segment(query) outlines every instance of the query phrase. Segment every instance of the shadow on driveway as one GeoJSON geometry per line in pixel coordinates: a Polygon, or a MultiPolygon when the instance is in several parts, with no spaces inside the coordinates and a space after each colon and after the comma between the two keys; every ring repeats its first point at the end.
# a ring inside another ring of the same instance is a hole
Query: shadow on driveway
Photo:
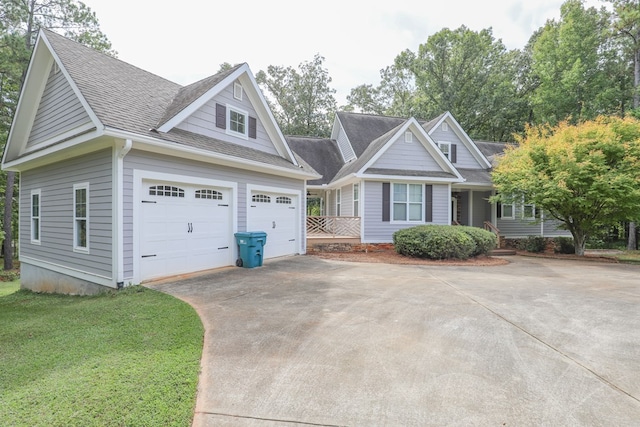
{"type": "Polygon", "coordinates": [[[197,308],[206,330],[194,426],[277,426],[284,425],[373,426],[382,425],[405,426],[449,425],[516,426],[560,425],[564,426],[639,425],[640,413],[640,267],[512,257],[509,265],[497,267],[436,267],[336,262],[305,255],[268,261],[257,269],[228,268],[179,281],[150,284],[153,288],[185,300],[197,308]]]}

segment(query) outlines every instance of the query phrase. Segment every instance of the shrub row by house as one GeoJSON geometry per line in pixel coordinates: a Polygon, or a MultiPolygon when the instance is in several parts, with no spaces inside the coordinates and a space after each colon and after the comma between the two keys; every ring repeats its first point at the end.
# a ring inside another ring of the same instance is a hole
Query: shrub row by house
{"type": "Polygon", "coordinates": [[[466,259],[480,255],[485,255],[496,247],[496,236],[490,232],[476,227],[431,225],[422,225],[397,231],[393,235],[393,242],[397,253],[407,256],[432,259],[466,259]]]}

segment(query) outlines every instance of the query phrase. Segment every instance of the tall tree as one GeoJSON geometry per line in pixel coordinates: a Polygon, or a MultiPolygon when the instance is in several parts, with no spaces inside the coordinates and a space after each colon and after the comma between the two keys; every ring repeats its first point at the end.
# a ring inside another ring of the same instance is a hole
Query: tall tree
{"type": "Polygon", "coordinates": [[[332,118],[335,113],[337,105],[334,95],[336,91],[330,87],[331,79],[327,70],[324,66],[324,58],[317,53],[312,60],[301,63],[297,70],[291,67],[275,66],[271,65],[267,67],[267,71],[259,71],[256,75],[257,82],[267,90],[269,95],[267,98],[279,125],[284,133],[290,135],[319,136],[329,136],[331,132],[332,118]]]}
{"type": "Polygon", "coordinates": [[[557,127],[541,126],[529,128],[517,148],[508,149],[491,175],[499,195],[493,199],[509,203],[525,200],[543,211],[545,216],[550,216],[562,222],[565,228],[571,232],[577,254],[583,255],[587,237],[598,231],[603,227],[630,218],[640,218],[640,121],[630,118],[624,119],[613,117],[583,122],[574,126],[562,121],[557,127]]]}
{"type": "Polygon", "coordinates": [[[416,91],[414,113],[423,118],[431,118],[450,110],[469,134],[477,138],[489,139],[510,137],[511,131],[515,129],[511,123],[523,122],[513,114],[520,114],[521,107],[516,105],[518,100],[517,73],[518,52],[508,52],[502,42],[494,39],[491,28],[475,32],[464,26],[454,30],[444,29],[429,37],[425,43],[420,45],[417,53],[406,50],[396,57],[396,66],[410,71],[415,79],[416,91]],[[502,128],[507,132],[495,132],[502,128]]]}
{"type": "Polygon", "coordinates": [[[585,8],[582,0],[567,0],[561,7],[561,17],[559,21],[551,20],[546,23],[533,46],[532,71],[539,83],[532,97],[533,110],[535,123],[547,123],[556,124],[569,118],[575,123],[581,120],[593,119],[599,115],[620,113],[620,93],[618,85],[612,83],[612,79],[606,66],[616,56],[611,53],[612,47],[607,38],[610,20],[610,16],[606,9],[585,8]]]}
{"type": "MultiPolygon", "coordinates": [[[[621,35],[627,40],[629,56],[632,56],[633,70],[633,109],[637,115],[640,104],[640,0],[611,0],[614,8],[614,16],[613,27],[615,32],[621,35]]],[[[629,224],[629,232],[627,244],[627,250],[633,250],[637,249],[636,228],[636,223],[632,220],[629,224]]]]}
{"type": "MultiPolygon", "coordinates": [[[[107,37],[100,31],[98,20],[94,12],[82,2],[73,0],[3,0],[0,5],[0,135],[3,149],[6,144],[8,133],[15,110],[20,89],[25,77],[30,54],[40,28],[46,28],[57,32],[97,50],[114,55],[107,37]]],[[[4,238],[4,269],[13,269],[12,228],[14,213],[14,197],[16,176],[14,172],[6,172],[3,222],[4,238]]]]}

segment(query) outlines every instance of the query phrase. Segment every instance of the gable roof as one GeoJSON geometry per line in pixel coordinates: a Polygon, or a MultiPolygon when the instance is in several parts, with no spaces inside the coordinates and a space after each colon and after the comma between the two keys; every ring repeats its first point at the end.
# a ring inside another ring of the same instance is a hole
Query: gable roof
{"type": "Polygon", "coordinates": [[[309,137],[287,136],[287,141],[294,152],[305,159],[316,171],[322,175],[322,178],[314,180],[308,181],[308,185],[320,185],[329,183],[340,169],[342,165],[342,159],[339,149],[335,140],[309,137]]]}
{"type": "Polygon", "coordinates": [[[163,144],[162,149],[174,155],[194,156],[194,150],[201,150],[203,159],[218,159],[228,164],[254,169],[257,161],[266,170],[282,170],[291,175],[315,178],[319,176],[306,162],[299,163],[299,158],[292,153],[278,127],[247,65],[243,64],[185,87],[73,41],[48,30],[41,30],[33,53],[4,155],[2,164],[17,170],[18,164],[42,157],[61,147],[66,148],[82,142],[80,138],[36,151],[24,152],[35,114],[51,68],[59,69],[93,122],[93,130],[82,138],[86,140],[104,135],[133,139],[141,144],[149,144],[153,149],[163,144]],[[231,77],[240,79],[244,87],[251,88],[247,92],[259,115],[280,156],[272,155],[248,148],[240,147],[211,138],[170,129],[166,133],[154,130],[157,125],[173,118],[215,87],[231,77]],[[189,146],[189,154],[183,151],[189,146]]]}
{"type": "Polygon", "coordinates": [[[338,112],[335,119],[339,120],[354,151],[356,156],[360,157],[372,142],[381,136],[405,122],[406,118],[393,117],[347,112],[338,112]]]}
{"type": "Polygon", "coordinates": [[[416,176],[438,179],[446,179],[455,182],[464,180],[457,171],[416,120],[412,118],[407,120],[395,127],[391,129],[377,139],[373,140],[359,157],[345,164],[331,181],[336,182],[349,176],[355,174],[365,173],[379,175],[416,176]],[[393,169],[381,169],[371,168],[374,162],[402,135],[409,129],[413,131],[419,141],[431,155],[441,168],[442,166],[442,171],[413,171],[393,169]]]}

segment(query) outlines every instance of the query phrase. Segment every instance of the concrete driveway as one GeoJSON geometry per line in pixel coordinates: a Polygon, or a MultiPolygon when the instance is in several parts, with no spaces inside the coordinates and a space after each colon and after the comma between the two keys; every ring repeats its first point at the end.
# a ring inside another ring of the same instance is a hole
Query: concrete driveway
{"type": "Polygon", "coordinates": [[[370,264],[327,261],[305,255],[271,261],[256,269],[228,268],[198,277],[151,285],[193,304],[207,328],[194,426],[566,426],[640,426],[640,268],[635,266],[511,257],[509,265],[497,267],[443,267],[370,264]]]}

